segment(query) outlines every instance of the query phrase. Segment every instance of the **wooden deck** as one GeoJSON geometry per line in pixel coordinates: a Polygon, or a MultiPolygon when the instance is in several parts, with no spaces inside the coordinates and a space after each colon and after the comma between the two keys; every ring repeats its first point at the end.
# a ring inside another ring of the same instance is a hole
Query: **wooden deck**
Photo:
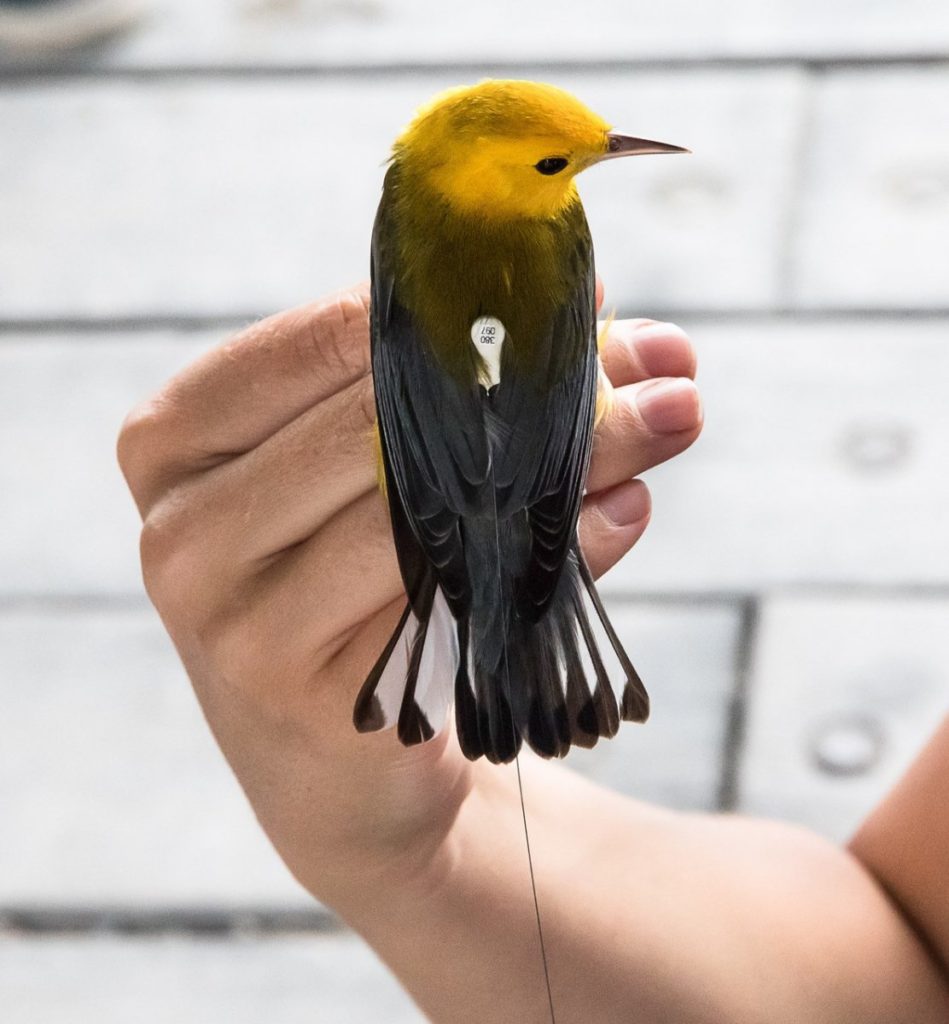
{"type": "Polygon", "coordinates": [[[580,19],[570,3],[492,0],[451,11],[431,0],[167,0],[132,34],[49,66],[0,55],[0,877],[0,1003],[4,1024],[317,1022],[349,1024],[422,1020],[373,956],[302,894],[270,849],[209,735],[170,644],[141,592],[136,517],[113,460],[114,438],[124,412],[190,358],[248,320],[367,275],[367,239],[389,141],[417,104],[440,87],[490,74],[547,78],[572,89],[624,130],[690,146],[694,156],[604,168],[581,183],[609,296],[620,311],[677,320],[695,337],[708,427],[694,451],[648,475],[656,510],[648,534],[605,583],[605,592],[654,696],[654,719],[570,763],[622,791],[680,808],[737,810],[794,819],[842,840],[896,777],[949,706],[949,143],[944,116],[949,95],[949,8],[922,0],[886,5],[804,0],[643,3],[589,0],[580,19]]]}

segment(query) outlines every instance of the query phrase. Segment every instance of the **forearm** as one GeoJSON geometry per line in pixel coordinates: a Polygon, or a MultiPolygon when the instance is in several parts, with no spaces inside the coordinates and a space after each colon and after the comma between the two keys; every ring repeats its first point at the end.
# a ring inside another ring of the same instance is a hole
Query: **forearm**
{"type": "MultiPolygon", "coordinates": [[[[938,1024],[946,1019],[949,1004],[939,976],[908,927],[852,857],[799,829],[745,819],[679,815],[642,805],[593,787],[557,766],[525,760],[525,787],[538,891],[558,1021],[588,1024],[675,1022],[881,1024],[899,1020],[938,1024]]],[[[542,1022],[549,1020],[514,773],[486,765],[444,849],[427,870],[380,899],[341,909],[397,974],[435,1024],[542,1022]]]]}
{"type": "Polygon", "coordinates": [[[930,742],[901,781],[865,822],[851,843],[852,852],[880,882],[919,932],[939,962],[949,985],[949,719],[948,715],[930,742]]]}

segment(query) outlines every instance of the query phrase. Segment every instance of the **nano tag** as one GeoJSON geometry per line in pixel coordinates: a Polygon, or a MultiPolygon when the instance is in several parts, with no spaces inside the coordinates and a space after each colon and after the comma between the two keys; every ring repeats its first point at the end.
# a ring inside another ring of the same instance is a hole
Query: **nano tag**
{"type": "Polygon", "coordinates": [[[497,318],[490,316],[483,316],[476,319],[471,326],[471,338],[484,363],[481,375],[481,383],[487,390],[500,383],[501,351],[506,334],[504,326],[497,318]]]}

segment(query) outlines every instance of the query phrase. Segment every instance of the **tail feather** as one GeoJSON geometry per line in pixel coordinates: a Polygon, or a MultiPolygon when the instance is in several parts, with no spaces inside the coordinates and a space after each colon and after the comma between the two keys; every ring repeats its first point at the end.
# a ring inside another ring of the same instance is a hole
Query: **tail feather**
{"type": "Polygon", "coordinates": [[[457,633],[460,652],[455,679],[455,714],[456,730],[461,748],[466,757],[471,760],[484,756],[496,763],[509,761],[516,755],[521,743],[521,738],[514,728],[512,711],[506,696],[507,687],[497,684],[503,677],[503,661],[494,675],[489,675],[474,662],[475,645],[471,639],[470,622],[466,618],[458,622],[457,633]]]}
{"type": "MultiPolygon", "coordinates": [[[[563,666],[557,646],[534,642],[530,646],[530,656],[522,660],[521,670],[528,685],[533,677],[532,695],[528,708],[526,739],[531,748],[545,757],[563,757],[571,746],[571,735],[563,679],[563,666]]],[[[530,625],[526,628],[538,639],[536,627],[530,625]]]]}
{"type": "Polygon", "coordinates": [[[416,700],[419,672],[426,643],[434,591],[426,601],[412,642],[411,651],[397,724],[397,734],[400,741],[407,746],[414,745],[429,739],[434,735],[434,731],[416,700]]]}
{"type": "Polygon", "coordinates": [[[418,621],[412,612],[411,604],[407,602],[404,610],[387,643],[359,691],[354,707],[353,716],[354,724],[358,732],[370,732],[384,729],[394,724],[401,701],[401,696],[406,680],[409,658],[408,636],[414,636],[418,621]]]}
{"type": "Polygon", "coordinates": [[[473,688],[473,667],[471,663],[470,632],[468,620],[465,618],[458,622],[458,638],[459,654],[455,680],[455,710],[456,730],[462,751],[469,760],[475,760],[484,755],[485,751],[481,738],[476,697],[473,688]]]}
{"type": "Polygon", "coordinates": [[[448,716],[452,698],[453,669],[458,659],[458,647],[455,623],[443,592],[439,586],[434,594],[418,671],[415,699],[416,706],[423,712],[425,720],[432,730],[425,740],[440,731],[448,716]]]}
{"type": "Polygon", "coordinates": [[[507,763],[515,757],[521,747],[522,737],[516,726],[516,720],[508,695],[508,688],[505,684],[506,676],[503,660],[492,672],[486,672],[475,666],[475,687],[476,715],[474,721],[467,720],[464,725],[466,730],[477,729],[481,746],[486,757],[494,763],[507,763]]]}
{"type": "MultiPolygon", "coordinates": [[[[464,679],[474,678],[474,688],[465,688],[456,704],[456,721],[463,751],[477,751],[493,761],[506,762],[514,758],[523,740],[543,757],[563,757],[572,746],[593,747],[600,737],[614,737],[622,719],[642,721],[648,712],[648,697],[598,597],[592,577],[577,550],[571,551],[546,614],[534,624],[520,618],[511,604],[484,610],[496,628],[503,628],[508,663],[484,657],[473,639],[479,629],[459,628],[459,642],[466,666],[464,679]],[[618,701],[617,690],[621,688],[623,697],[618,701]]],[[[472,618],[479,616],[478,604],[473,605],[472,618]]],[[[505,585],[502,595],[511,591],[505,585]]]]}
{"type": "Polygon", "coordinates": [[[354,706],[353,719],[356,729],[361,732],[379,731],[396,726],[399,740],[407,746],[427,741],[441,730],[451,701],[451,670],[457,654],[454,626],[444,598],[432,579],[414,606],[408,603],[384,649],[360,690],[354,706]]]}
{"type": "MultiPolygon", "coordinates": [[[[484,602],[474,601],[469,614],[455,620],[440,589],[434,584],[404,611],[385,648],[362,687],[353,712],[356,728],[364,732],[396,726],[399,739],[407,745],[425,742],[441,730],[453,692],[456,728],[462,751],[471,761],[482,756],[498,764],[513,760],[524,741],[542,757],[563,757],[572,746],[593,747],[601,737],[614,737],[621,721],[645,721],[649,710],[648,696],[606,613],[581,554],[571,551],[546,614],[536,624],[520,619],[511,601],[497,601],[497,587],[484,589],[484,602]]],[[[511,594],[511,570],[507,570],[501,594],[511,594]]]]}
{"type": "Polygon", "coordinates": [[[624,681],[620,706],[621,719],[625,721],[644,723],[648,718],[650,710],[650,703],[647,691],[618,637],[606,612],[595,586],[592,575],[581,554],[578,554],[578,568],[580,577],[611,647],[619,663],[624,681]]]}
{"type": "Polygon", "coordinates": [[[595,746],[600,737],[600,732],[597,726],[595,712],[591,717],[589,710],[591,699],[577,642],[577,634],[564,619],[560,621],[559,636],[561,649],[564,653],[565,663],[565,686],[566,712],[572,745],[588,748],[595,746]]]}
{"type": "Polygon", "coordinates": [[[598,737],[612,738],[619,729],[619,709],[608,672],[605,665],[581,596],[578,591],[573,596],[574,613],[590,659],[596,683],[588,690],[588,698],[580,712],[578,723],[583,731],[594,734],[598,737]]]}
{"type": "Polygon", "coordinates": [[[431,618],[436,588],[434,580],[423,589],[419,602],[415,605],[419,624],[412,642],[412,653],[408,659],[408,667],[405,674],[405,685],[399,710],[397,727],[398,737],[407,747],[432,738],[435,732],[419,704],[416,694],[419,684],[419,674],[426,648],[430,650],[432,645],[425,643],[431,618]]]}

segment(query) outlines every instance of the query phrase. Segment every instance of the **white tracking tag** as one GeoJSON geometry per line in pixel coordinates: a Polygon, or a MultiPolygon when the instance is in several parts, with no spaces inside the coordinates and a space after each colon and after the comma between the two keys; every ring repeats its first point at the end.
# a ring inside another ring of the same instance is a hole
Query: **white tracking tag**
{"type": "Polygon", "coordinates": [[[483,316],[476,319],[471,326],[471,338],[484,363],[481,379],[482,386],[488,389],[500,383],[501,352],[506,333],[504,326],[499,319],[491,316],[483,316]]]}

